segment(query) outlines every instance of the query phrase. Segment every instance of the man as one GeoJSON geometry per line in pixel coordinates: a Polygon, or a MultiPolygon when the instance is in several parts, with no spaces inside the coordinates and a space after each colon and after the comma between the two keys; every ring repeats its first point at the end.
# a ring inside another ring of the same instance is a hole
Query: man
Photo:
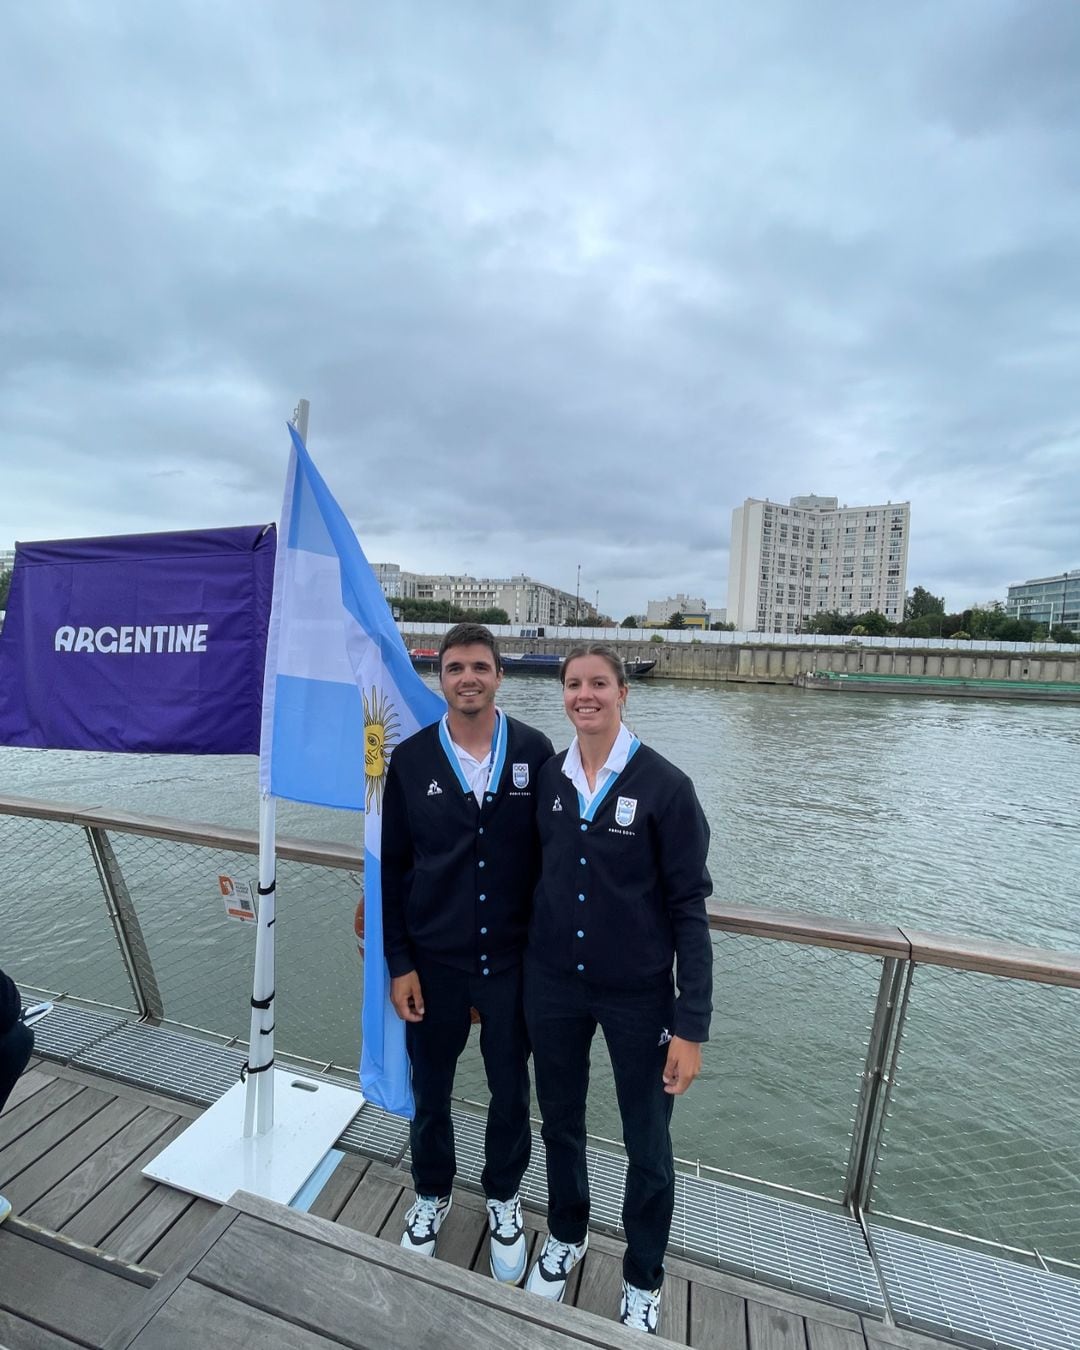
{"type": "Polygon", "coordinates": [[[446,633],[440,649],[440,684],[449,709],[441,722],[418,732],[395,748],[387,775],[382,831],[382,881],[384,940],[394,1007],[405,1022],[416,1111],[409,1130],[416,1201],[407,1215],[401,1246],[432,1256],[439,1229],[450,1208],[456,1163],[450,1104],[457,1061],[468,1040],[471,1007],[480,1013],[480,1048],[490,1092],[482,1183],[487,1198],[492,1274],[498,1281],[517,1285],[524,1276],[527,1252],[518,1190],[530,1153],[528,1043],[522,1008],[521,971],[532,893],[540,870],[534,794],[539,769],[554,752],[548,737],[498,711],[494,702],[502,677],[501,659],[492,633],[482,625],[463,622],[446,633]]]}
{"type": "MultiPolygon", "coordinates": [[[[16,1082],[29,1060],[34,1044],[33,1034],[21,1019],[22,1004],[18,989],[10,977],[0,970],[0,1110],[2,1110],[16,1082]]],[[[11,1203],[0,1194],[0,1222],[6,1220],[11,1212],[11,1203]]]]}

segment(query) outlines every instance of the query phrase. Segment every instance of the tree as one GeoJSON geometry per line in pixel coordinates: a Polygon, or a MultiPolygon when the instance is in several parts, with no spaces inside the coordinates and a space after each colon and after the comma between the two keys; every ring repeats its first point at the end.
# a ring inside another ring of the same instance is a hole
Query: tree
{"type": "Polygon", "coordinates": [[[677,611],[668,618],[668,628],[674,630],[681,630],[686,626],[684,618],[681,611],[677,611]]]}
{"type": "Polygon", "coordinates": [[[0,612],[6,608],[10,587],[12,574],[10,570],[0,571],[0,612]]]}
{"type": "Polygon", "coordinates": [[[919,619],[932,615],[943,614],[945,609],[944,598],[936,596],[921,586],[916,586],[905,602],[904,613],[904,621],[919,619]]]}
{"type": "Polygon", "coordinates": [[[480,610],[467,610],[446,601],[404,598],[393,600],[394,607],[400,611],[402,619],[409,621],[444,623],[454,623],[469,621],[487,624],[509,624],[509,616],[505,610],[496,607],[480,610]]]}
{"type": "Polygon", "coordinates": [[[835,611],[819,611],[812,616],[803,624],[802,631],[807,633],[819,635],[848,635],[856,620],[852,615],[845,615],[835,611]]]}
{"type": "Polygon", "coordinates": [[[1049,637],[1052,642],[1060,644],[1075,644],[1080,643],[1080,635],[1064,625],[1059,624],[1051,627],[1049,637]]]}
{"type": "Polygon", "coordinates": [[[621,622],[618,626],[622,628],[631,629],[642,628],[642,622],[640,617],[629,613],[621,622]]]}
{"type": "Polygon", "coordinates": [[[727,622],[719,621],[714,623],[710,624],[710,631],[735,631],[735,626],[734,622],[727,622]]]}
{"type": "Polygon", "coordinates": [[[894,626],[889,621],[884,614],[874,609],[852,617],[852,632],[855,627],[861,627],[867,635],[876,636],[884,636],[893,631],[894,626]]]}
{"type": "MultiPolygon", "coordinates": [[[[939,613],[925,615],[919,618],[905,621],[902,627],[903,636],[918,638],[942,637],[946,616],[939,613]]],[[[959,624],[959,616],[953,616],[956,620],[959,624]]]]}

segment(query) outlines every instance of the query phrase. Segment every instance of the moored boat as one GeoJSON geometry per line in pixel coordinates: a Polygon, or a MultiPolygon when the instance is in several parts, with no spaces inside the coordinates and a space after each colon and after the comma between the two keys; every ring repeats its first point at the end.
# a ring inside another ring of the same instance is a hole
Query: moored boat
{"type": "Polygon", "coordinates": [[[815,671],[799,674],[792,683],[797,687],[813,691],[906,694],[980,698],[1011,699],[1073,703],[1080,702],[1080,683],[1071,682],[1006,679],[968,676],[936,676],[886,673],[815,671]]]}

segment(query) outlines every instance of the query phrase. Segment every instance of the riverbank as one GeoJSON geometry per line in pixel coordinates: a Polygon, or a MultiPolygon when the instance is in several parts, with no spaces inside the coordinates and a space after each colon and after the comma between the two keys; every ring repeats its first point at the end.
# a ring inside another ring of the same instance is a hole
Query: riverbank
{"type": "MultiPolygon", "coordinates": [[[[949,649],[884,646],[871,639],[853,639],[841,645],[798,643],[717,643],[702,641],[611,640],[627,660],[656,660],[650,677],[711,683],[794,685],[814,673],[860,676],[920,677],[926,680],[977,680],[985,683],[983,696],[1006,696],[1004,685],[1020,685],[1019,697],[1060,699],[1052,686],[1080,685],[1080,651],[1017,652],[1012,644],[999,650],[972,650],[963,642],[949,649]],[[1003,689],[992,688],[999,681],[1003,689]]],[[[508,653],[534,652],[563,656],[583,639],[578,637],[515,638],[499,637],[501,649],[508,653]]],[[[443,633],[408,633],[409,646],[438,648],[443,633]]],[[[926,684],[923,693],[946,693],[949,687],[935,688],[926,684]]],[[[967,690],[968,696],[980,696],[976,688],[967,690]]],[[[890,692],[885,681],[881,692],[890,692]]]]}

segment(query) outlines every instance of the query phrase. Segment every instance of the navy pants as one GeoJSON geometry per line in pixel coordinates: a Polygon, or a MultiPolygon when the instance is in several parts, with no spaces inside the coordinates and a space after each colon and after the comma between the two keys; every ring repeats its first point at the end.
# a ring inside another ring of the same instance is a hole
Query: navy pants
{"type": "Polygon", "coordinates": [[[0,1037],[0,1110],[2,1110],[16,1082],[26,1065],[32,1053],[34,1042],[33,1032],[20,1021],[16,1021],[10,1029],[0,1037]]]}
{"type": "Polygon", "coordinates": [[[487,1198],[506,1200],[517,1194],[531,1152],[529,1048],[522,1007],[522,978],[520,965],[488,976],[474,975],[440,964],[417,959],[417,968],[426,1014],[420,1023],[406,1023],[406,1040],[411,1066],[416,1113],[410,1127],[413,1182],[419,1195],[450,1195],[456,1168],[451,1099],[457,1062],[470,1036],[470,1008],[475,1007],[481,1016],[480,1045],[490,1096],[485,1139],[485,1164],[480,1180],[487,1198]]]}
{"type": "Polygon", "coordinates": [[[674,1169],[670,1130],[673,1097],[663,1091],[662,1076],[674,1014],[674,993],[671,981],[630,989],[602,988],[573,975],[555,973],[527,959],[525,975],[525,1005],[546,1154],[549,1233],[559,1241],[580,1244],[587,1232],[590,1204],[586,1159],[586,1107],[591,1043],[598,1025],[604,1034],[612,1065],[628,1163],[622,1218],[628,1244],[623,1263],[623,1277],[638,1288],[660,1288],[674,1204],[674,1169]]]}

